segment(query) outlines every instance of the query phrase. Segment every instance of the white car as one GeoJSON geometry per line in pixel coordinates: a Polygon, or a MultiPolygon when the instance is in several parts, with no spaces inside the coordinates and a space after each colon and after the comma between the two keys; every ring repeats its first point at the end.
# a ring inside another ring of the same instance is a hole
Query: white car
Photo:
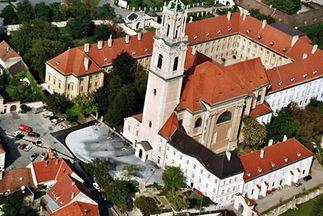
{"type": "Polygon", "coordinates": [[[54,116],[54,113],[49,111],[43,114],[44,119],[45,118],[51,117],[54,116]]]}
{"type": "Polygon", "coordinates": [[[13,137],[14,135],[15,137],[23,133],[20,131],[16,131],[13,133],[13,137]]]}
{"type": "Polygon", "coordinates": [[[33,147],[31,145],[27,145],[23,150],[27,152],[33,147]]]}

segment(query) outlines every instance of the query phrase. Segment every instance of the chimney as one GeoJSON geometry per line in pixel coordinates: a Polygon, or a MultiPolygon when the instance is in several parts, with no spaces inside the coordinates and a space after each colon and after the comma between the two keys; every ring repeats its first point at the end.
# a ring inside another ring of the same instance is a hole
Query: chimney
{"type": "Polygon", "coordinates": [[[193,22],[193,17],[191,15],[190,18],[189,23],[193,22]]]}
{"type": "Polygon", "coordinates": [[[271,147],[273,143],[273,139],[270,139],[268,143],[268,148],[270,145],[271,147]]]}
{"type": "Polygon", "coordinates": [[[227,150],[225,153],[228,160],[229,162],[231,158],[231,152],[227,150]]]}
{"type": "Polygon", "coordinates": [[[130,40],[130,36],[128,35],[126,35],[125,38],[125,43],[128,44],[130,40]]]}
{"type": "Polygon", "coordinates": [[[137,36],[138,41],[140,41],[142,38],[142,34],[143,33],[139,32],[138,31],[137,36]]]}
{"type": "Polygon", "coordinates": [[[260,152],[260,158],[264,158],[264,153],[265,153],[264,149],[261,149],[260,152]]]}
{"type": "Polygon", "coordinates": [[[88,57],[84,57],[84,67],[87,72],[89,68],[89,58],[88,57]]]}
{"type": "Polygon", "coordinates": [[[90,44],[89,43],[85,43],[84,46],[84,51],[85,53],[89,52],[90,44]]]}
{"type": "Polygon", "coordinates": [[[56,165],[58,165],[58,159],[56,159],[55,162],[56,165]]]}
{"type": "Polygon", "coordinates": [[[108,47],[112,47],[112,41],[113,43],[112,39],[112,35],[110,35],[108,41],[108,47]]]}
{"type": "Polygon", "coordinates": [[[262,22],[262,29],[265,29],[263,28],[267,25],[267,21],[264,19],[262,22]]]}
{"type": "Polygon", "coordinates": [[[306,59],[308,57],[307,53],[303,53],[302,59],[306,59]]]}
{"type": "Polygon", "coordinates": [[[247,15],[246,11],[244,11],[243,16],[243,22],[245,20],[247,15]]]}
{"type": "Polygon", "coordinates": [[[314,54],[316,51],[318,47],[318,45],[313,45],[311,53],[314,54]]]}
{"type": "Polygon", "coordinates": [[[72,180],[72,186],[76,185],[75,184],[74,180],[73,182],[72,180]]]}
{"type": "Polygon", "coordinates": [[[100,51],[103,47],[103,41],[101,40],[97,42],[97,47],[100,51]]]}
{"type": "Polygon", "coordinates": [[[299,37],[300,36],[296,35],[292,37],[291,46],[292,48],[294,46],[297,41],[298,41],[299,37]]]}
{"type": "Polygon", "coordinates": [[[196,48],[194,47],[192,47],[192,55],[196,55],[196,48]]]}
{"type": "Polygon", "coordinates": [[[231,13],[232,12],[228,11],[227,16],[228,21],[230,21],[231,17],[231,13]]]}
{"type": "Polygon", "coordinates": [[[285,134],[283,138],[283,141],[286,141],[287,139],[287,135],[285,134]]]}
{"type": "Polygon", "coordinates": [[[9,53],[10,48],[8,45],[6,48],[7,53],[8,51],[9,53]]]}
{"type": "Polygon", "coordinates": [[[73,199],[75,195],[74,191],[73,193],[72,191],[71,198],[72,199],[73,199]]]}
{"type": "Polygon", "coordinates": [[[21,177],[20,176],[19,181],[22,181],[23,179],[23,177],[21,177]]]}

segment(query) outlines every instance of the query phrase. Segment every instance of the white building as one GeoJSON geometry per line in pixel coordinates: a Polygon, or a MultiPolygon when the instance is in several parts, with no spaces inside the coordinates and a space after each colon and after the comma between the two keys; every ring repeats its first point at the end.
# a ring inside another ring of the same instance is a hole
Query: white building
{"type": "Polygon", "coordinates": [[[222,5],[233,7],[235,4],[234,0],[215,0],[215,3],[218,4],[224,4],[222,5]]]}
{"type": "Polygon", "coordinates": [[[0,181],[3,177],[3,173],[5,170],[5,157],[6,153],[4,148],[3,145],[2,141],[0,139],[0,181]]]}
{"type": "MultiPolygon", "coordinates": [[[[299,180],[309,175],[313,160],[313,153],[310,151],[296,139],[292,138],[282,142],[275,144],[269,146],[242,156],[240,158],[242,164],[244,169],[244,174],[243,178],[245,182],[243,189],[242,196],[248,199],[257,200],[265,197],[267,193],[276,191],[286,186],[290,186],[299,182],[299,180]]],[[[245,204],[241,203],[242,199],[238,198],[235,202],[235,208],[240,210],[241,213],[246,212],[242,215],[247,216],[251,215],[252,211],[243,210],[246,208],[245,204]]]]}
{"type": "Polygon", "coordinates": [[[157,22],[157,17],[153,17],[148,15],[143,11],[139,11],[137,12],[131,12],[124,20],[124,21],[126,25],[127,26],[133,30],[137,30],[144,29],[147,27],[159,28],[159,24],[157,22]]]}

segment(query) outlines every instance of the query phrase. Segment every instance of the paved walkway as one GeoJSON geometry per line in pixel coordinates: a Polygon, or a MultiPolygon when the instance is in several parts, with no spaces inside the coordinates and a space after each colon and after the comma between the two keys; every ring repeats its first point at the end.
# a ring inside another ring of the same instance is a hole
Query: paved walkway
{"type": "Polygon", "coordinates": [[[264,198],[259,200],[257,200],[257,204],[256,208],[259,212],[263,212],[274,206],[278,205],[280,202],[291,199],[298,194],[302,193],[318,186],[322,184],[323,184],[323,169],[316,159],[315,158],[312,168],[311,172],[312,180],[311,180],[307,182],[301,181],[302,182],[302,186],[298,187],[292,186],[283,188],[283,189],[279,191],[275,191],[275,192],[268,195],[264,198]]]}

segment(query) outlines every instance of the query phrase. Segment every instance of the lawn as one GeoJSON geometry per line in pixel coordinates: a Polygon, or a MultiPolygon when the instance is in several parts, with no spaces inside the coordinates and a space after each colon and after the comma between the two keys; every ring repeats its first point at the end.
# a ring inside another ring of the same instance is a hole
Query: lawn
{"type": "Polygon", "coordinates": [[[323,195],[321,195],[317,197],[316,198],[302,204],[297,206],[299,208],[295,210],[290,209],[280,216],[293,216],[297,215],[302,216],[312,216],[312,210],[317,203],[316,202],[318,199],[323,198],[323,195]]]}

